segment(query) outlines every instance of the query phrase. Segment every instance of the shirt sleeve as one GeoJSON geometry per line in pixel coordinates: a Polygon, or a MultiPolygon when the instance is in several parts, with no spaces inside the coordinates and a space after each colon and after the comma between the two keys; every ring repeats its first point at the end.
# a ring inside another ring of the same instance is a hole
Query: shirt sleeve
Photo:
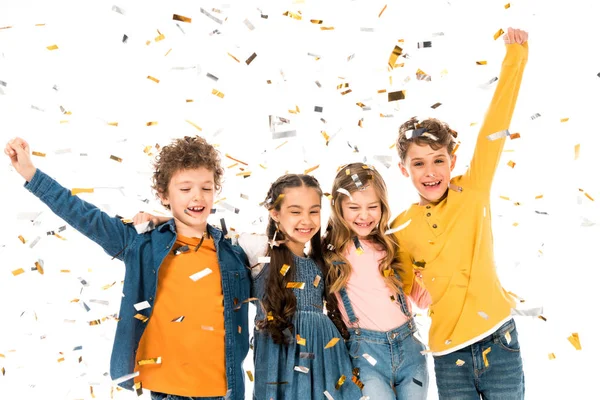
{"type": "Polygon", "coordinates": [[[431,303],[431,297],[429,293],[422,284],[418,280],[414,280],[411,292],[409,296],[418,308],[423,309],[427,309],[431,303]]]}
{"type": "Polygon", "coordinates": [[[75,229],[102,247],[106,253],[123,261],[126,248],[130,242],[134,241],[137,235],[136,231],[132,226],[124,224],[120,218],[110,216],[94,205],[72,195],[70,190],[66,189],[53,179],[38,168],[31,181],[25,183],[25,188],[40,199],[51,211],[75,229]]]}
{"type": "Polygon", "coordinates": [[[265,256],[268,244],[268,240],[266,235],[242,233],[238,239],[238,244],[244,251],[248,258],[252,277],[256,277],[264,267],[264,263],[259,263],[259,257],[265,256]]]}
{"type": "Polygon", "coordinates": [[[497,86],[480,130],[470,166],[464,175],[475,187],[486,190],[490,190],[495,172],[506,140],[506,135],[498,139],[490,140],[488,136],[501,131],[509,129],[514,110],[517,100],[525,66],[527,62],[528,52],[528,44],[512,44],[506,45],[507,51],[502,67],[497,86]]]}

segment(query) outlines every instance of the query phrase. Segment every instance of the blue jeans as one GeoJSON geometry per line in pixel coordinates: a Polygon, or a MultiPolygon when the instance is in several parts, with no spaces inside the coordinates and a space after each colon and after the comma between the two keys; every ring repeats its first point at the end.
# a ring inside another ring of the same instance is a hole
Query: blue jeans
{"type": "Polygon", "coordinates": [[[439,400],[523,400],[525,391],[523,366],[521,357],[517,331],[514,321],[512,319],[501,326],[497,331],[478,342],[466,347],[443,356],[434,356],[435,373],[439,396],[439,400]],[[457,360],[462,360],[464,364],[458,365],[457,360]]]}
{"type": "Polygon", "coordinates": [[[385,400],[417,400],[426,398],[428,387],[428,375],[426,358],[421,353],[426,347],[414,337],[414,323],[412,319],[401,326],[387,332],[381,332],[363,329],[357,330],[350,329],[350,338],[347,343],[352,360],[353,366],[359,368],[359,379],[365,384],[362,392],[363,396],[368,396],[372,399],[385,400]],[[368,360],[375,360],[377,364],[373,365],[368,360]]]}
{"type": "Polygon", "coordinates": [[[223,400],[226,398],[224,397],[190,397],[174,395],[167,394],[158,392],[154,392],[152,391],[150,396],[151,400],[223,400]]]}

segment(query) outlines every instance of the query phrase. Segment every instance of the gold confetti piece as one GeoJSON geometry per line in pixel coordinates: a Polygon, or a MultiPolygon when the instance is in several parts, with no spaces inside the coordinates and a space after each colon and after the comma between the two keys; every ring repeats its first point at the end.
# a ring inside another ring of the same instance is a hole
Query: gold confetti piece
{"type": "Polygon", "coordinates": [[[140,360],[137,362],[138,366],[154,364],[161,364],[162,362],[162,361],[161,357],[155,357],[157,358],[152,358],[140,360]]]}
{"type": "Polygon", "coordinates": [[[176,14],[173,14],[173,20],[179,21],[187,23],[191,23],[192,21],[192,19],[187,17],[176,14]]]}
{"type": "Polygon", "coordinates": [[[574,158],[576,161],[579,157],[580,153],[580,144],[576,144],[574,148],[574,154],[575,152],[574,158]]]}
{"type": "Polygon", "coordinates": [[[320,165],[316,165],[316,166],[311,167],[305,170],[304,173],[306,175],[315,170],[318,168],[319,168],[320,165]]]}
{"type": "Polygon", "coordinates": [[[58,47],[56,44],[54,45],[47,46],[47,49],[52,51],[53,50],[57,50],[58,48],[58,47]]]}
{"type": "Polygon", "coordinates": [[[60,270],[60,273],[70,273],[71,271],[67,269],[64,269],[60,270]]]}
{"type": "Polygon", "coordinates": [[[294,370],[300,372],[307,374],[309,372],[309,368],[302,366],[296,366],[295,365],[294,370]]]}
{"type": "Polygon", "coordinates": [[[311,19],[310,22],[314,24],[322,24],[323,20],[321,20],[311,19]]]}
{"type": "Polygon", "coordinates": [[[549,353],[548,356],[549,360],[553,360],[557,358],[556,357],[554,353],[549,353]]]}
{"type": "Polygon", "coordinates": [[[93,326],[100,325],[102,321],[98,319],[98,320],[89,321],[89,326],[93,326]]]}
{"type": "Polygon", "coordinates": [[[151,76],[147,76],[147,79],[154,81],[155,83],[159,83],[159,79],[156,78],[151,76]]]}
{"type": "Polygon", "coordinates": [[[514,168],[514,167],[516,164],[514,161],[510,160],[507,164],[509,167],[514,168]]]}
{"type": "Polygon", "coordinates": [[[44,270],[42,266],[39,262],[35,262],[35,265],[38,272],[42,275],[44,275],[44,270]]]}
{"type": "Polygon", "coordinates": [[[545,322],[547,322],[547,318],[541,315],[540,315],[537,317],[545,322]]]}
{"type": "Polygon", "coordinates": [[[457,359],[456,364],[458,366],[463,366],[465,363],[466,362],[460,359],[457,359]]]}
{"type": "Polygon", "coordinates": [[[582,350],[578,333],[572,333],[570,337],[568,337],[569,342],[574,346],[576,350],[582,350]]]}
{"type": "Polygon", "coordinates": [[[17,276],[25,272],[22,268],[17,269],[12,271],[13,276],[17,276]]]}
{"type": "MultiPolygon", "coordinates": [[[[320,26],[320,30],[324,31],[333,30],[336,28],[332,27],[323,27],[325,26],[321,27],[320,26]]],[[[318,57],[317,59],[319,59],[318,57]]]]}
{"type": "Polygon", "coordinates": [[[298,345],[305,346],[306,346],[306,339],[301,337],[298,333],[296,336],[296,340],[298,344],[298,345]]]}
{"type": "Polygon", "coordinates": [[[138,313],[139,314],[134,315],[134,319],[135,318],[145,323],[146,322],[148,321],[149,317],[147,317],[143,315],[138,313]]]}
{"type": "Polygon", "coordinates": [[[256,55],[258,54],[254,53],[244,62],[248,65],[250,65],[250,63],[258,56],[256,55]]]}
{"type": "Polygon", "coordinates": [[[487,65],[487,61],[476,61],[476,65],[487,65]]]}
{"type": "Polygon", "coordinates": [[[3,376],[5,376],[5,369],[3,366],[0,370],[1,371],[3,376]]]}
{"type": "Polygon", "coordinates": [[[248,164],[240,160],[235,158],[228,154],[225,154],[225,157],[230,159],[234,161],[242,164],[246,166],[248,166],[248,164]]]}
{"type": "Polygon", "coordinates": [[[504,33],[503,29],[499,29],[494,35],[494,40],[497,40],[500,36],[504,34],[504,33]]]}
{"type": "Polygon", "coordinates": [[[33,156],[46,157],[46,153],[39,152],[35,151],[32,151],[32,154],[33,156]]]}
{"type": "Polygon", "coordinates": [[[9,29],[13,27],[11,26],[3,26],[5,27],[0,27],[0,30],[9,29]]]}
{"type": "Polygon", "coordinates": [[[384,6],[380,12],[378,16],[378,18],[380,18],[382,14],[383,14],[387,7],[387,4],[385,5],[384,6]]]}
{"type": "Polygon", "coordinates": [[[291,265],[285,264],[284,263],[280,270],[280,274],[283,276],[285,276],[289,270],[291,265]]]}
{"type": "Polygon", "coordinates": [[[221,92],[215,89],[212,89],[212,94],[218,96],[220,98],[224,98],[224,94],[221,92]]]}
{"type": "Polygon", "coordinates": [[[507,331],[504,336],[506,341],[507,341],[507,345],[509,345],[510,344],[512,339],[509,331],[507,331]]]}
{"type": "Polygon", "coordinates": [[[276,147],[276,150],[280,148],[289,142],[287,140],[281,144],[280,145],[276,147]]]}
{"type": "Polygon", "coordinates": [[[520,134],[521,133],[512,133],[514,134],[510,134],[509,136],[511,140],[517,139],[521,137],[520,134]]]}
{"type": "Polygon", "coordinates": [[[239,63],[240,62],[239,59],[238,59],[230,53],[228,52],[227,54],[237,62],[239,63]]]}
{"type": "Polygon", "coordinates": [[[499,196],[501,199],[506,200],[510,200],[510,198],[506,196],[499,196]]]}
{"type": "Polygon", "coordinates": [[[158,122],[156,121],[150,121],[152,122],[148,122],[147,121],[146,126],[153,126],[158,124],[158,122]]]}
{"type": "Polygon", "coordinates": [[[267,320],[269,321],[273,321],[274,319],[274,318],[271,311],[269,311],[267,315],[267,320]]]}
{"type": "Polygon", "coordinates": [[[569,120],[568,116],[567,118],[561,118],[560,121],[561,123],[568,122],[569,120]]]}
{"type": "Polygon", "coordinates": [[[250,382],[254,382],[254,378],[252,372],[249,370],[246,371],[246,372],[250,381],[250,382]]]}
{"type": "Polygon", "coordinates": [[[303,282],[288,282],[286,286],[286,288],[293,288],[300,289],[304,289],[305,285],[305,283],[303,282]]]}
{"type": "Polygon", "coordinates": [[[191,121],[189,120],[184,120],[188,123],[197,129],[197,130],[202,131],[202,128],[191,121]]]}
{"type": "Polygon", "coordinates": [[[26,239],[21,235],[18,236],[18,237],[20,241],[24,244],[26,243],[26,239]]]}
{"type": "Polygon", "coordinates": [[[388,66],[390,70],[394,69],[398,57],[402,54],[403,50],[402,48],[397,45],[396,44],[389,58],[388,65],[388,66]]]}
{"type": "Polygon", "coordinates": [[[438,102],[431,106],[432,109],[435,109],[442,105],[443,104],[438,102]]]}
{"type": "Polygon", "coordinates": [[[118,122],[108,122],[107,125],[112,126],[118,127],[118,122]]]}
{"type": "Polygon", "coordinates": [[[504,8],[507,9],[511,7],[511,5],[512,4],[508,3],[506,4],[505,4],[504,8]]]}
{"type": "Polygon", "coordinates": [[[584,192],[584,190],[580,188],[579,191],[584,193],[584,194],[589,200],[594,201],[594,199],[586,192],[584,192]]]}
{"type": "Polygon", "coordinates": [[[333,347],[337,344],[340,339],[336,337],[334,337],[328,342],[324,348],[327,349],[333,347]]]}
{"type": "Polygon", "coordinates": [[[294,19],[299,20],[303,19],[302,18],[301,14],[300,12],[296,13],[294,13],[290,11],[287,11],[283,13],[283,16],[287,16],[294,19]]]}
{"type": "Polygon", "coordinates": [[[111,154],[110,159],[116,161],[120,163],[122,162],[122,158],[112,155],[111,154]]]}
{"type": "Polygon", "coordinates": [[[485,367],[489,367],[489,363],[487,357],[487,356],[491,351],[491,347],[487,347],[482,353],[483,358],[485,367]]]}
{"type": "Polygon", "coordinates": [[[321,280],[321,276],[319,275],[317,275],[314,280],[313,283],[313,285],[315,288],[318,287],[319,284],[321,280]]]}
{"type": "Polygon", "coordinates": [[[250,176],[252,172],[250,171],[244,171],[246,172],[241,172],[236,174],[236,176],[241,176],[246,177],[250,176]]]}
{"type": "Polygon", "coordinates": [[[389,92],[388,95],[388,102],[400,100],[402,100],[406,98],[405,93],[407,92],[404,90],[399,90],[401,91],[389,92]]]}
{"type": "Polygon", "coordinates": [[[183,322],[183,321],[185,317],[186,316],[180,316],[176,318],[171,321],[171,322],[175,322],[178,323],[183,322]]]}
{"type": "Polygon", "coordinates": [[[519,223],[517,222],[515,222],[511,225],[515,227],[519,225],[519,223]]]}
{"type": "Polygon", "coordinates": [[[384,277],[390,277],[388,276],[392,275],[393,270],[391,268],[387,268],[383,270],[383,273],[384,277]]]}
{"type": "Polygon", "coordinates": [[[341,376],[338,380],[335,386],[335,389],[338,390],[339,390],[344,383],[345,383],[346,377],[345,375],[341,375],[341,376]]]}

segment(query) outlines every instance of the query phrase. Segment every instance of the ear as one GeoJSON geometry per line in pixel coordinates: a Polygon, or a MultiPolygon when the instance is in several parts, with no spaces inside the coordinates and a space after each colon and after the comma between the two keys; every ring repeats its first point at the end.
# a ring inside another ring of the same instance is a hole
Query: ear
{"type": "Polygon", "coordinates": [[[167,194],[163,192],[158,192],[158,196],[161,201],[161,204],[164,206],[169,205],[170,203],[168,198],[168,194],[167,194]]]}
{"type": "Polygon", "coordinates": [[[452,172],[455,167],[456,162],[457,158],[457,156],[456,155],[452,155],[451,158],[451,165],[450,169],[452,172]]]}
{"type": "Polygon", "coordinates": [[[402,175],[408,178],[410,176],[408,171],[402,162],[399,162],[398,165],[401,171],[402,175]]]}
{"type": "Polygon", "coordinates": [[[280,212],[273,208],[269,212],[270,217],[277,223],[279,223],[279,218],[280,212]]]}

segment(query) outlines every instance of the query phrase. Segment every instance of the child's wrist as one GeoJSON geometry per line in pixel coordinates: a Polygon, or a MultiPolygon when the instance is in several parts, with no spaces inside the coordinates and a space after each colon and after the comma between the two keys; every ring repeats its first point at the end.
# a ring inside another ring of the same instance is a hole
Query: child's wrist
{"type": "Polygon", "coordinates": [[[31,168],[26,170],[27,171],[23,171],[22,176],[27,182],[30,182],[35,174],[37,168],[32,166],[31,168]]]}

